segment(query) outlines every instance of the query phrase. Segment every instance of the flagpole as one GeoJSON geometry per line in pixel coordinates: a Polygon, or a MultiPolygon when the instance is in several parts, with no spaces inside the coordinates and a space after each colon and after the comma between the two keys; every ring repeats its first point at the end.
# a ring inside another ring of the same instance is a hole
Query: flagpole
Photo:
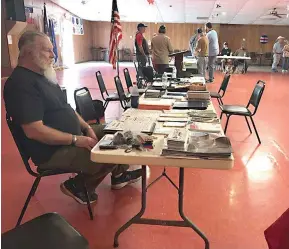
{"type": "Polygon", "coordinates": [[[118,34],[115,33],[116,48],[116,59],[117,73],[118,78],[119,76],[119,57],[118,44],[116,36],[118,34]]]}

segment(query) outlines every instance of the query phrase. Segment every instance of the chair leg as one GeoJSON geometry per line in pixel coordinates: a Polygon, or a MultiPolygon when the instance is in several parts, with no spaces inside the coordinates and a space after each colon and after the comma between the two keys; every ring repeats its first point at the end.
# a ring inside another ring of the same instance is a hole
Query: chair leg
{"type": "Polygon", "coordinates": [[[219,98],[217,98],[218,104],[221,105],[219,98]]]}
{"type": "Polygon", "coordinates": [[[249,129],[250,133],[252,133],[252,131],[250,125],[248,121],[247,116],[245,116],[245,119],[249,129]]]}
{"type": "Polygon", "coordinates": [[[254,122],[252,116],[250,116],[251,121],[253,125],[255,131],[259,144],[261,144],[261,141],[258,133],[254,122]]]}
{"type": "Polygon", "coordinates": [[[107,101],[105,101],[104,105],[104,109],[105,111],[107,107],[109,102],[107,101]]]}
{"type": "Polygon", "coordinates": [[[32,196],[34,196],[39,185],[41,178],[41,176],[39,180],[34,187],[32,194],[32,196]]]}
{"type": "Polygon", "coordinates": [[[34,181],[33,185],[32,186],[28,196],[25,202],[24,206],[21,211],[21,213],[19,217],[17,222],[16,227],[20,225],[24,215],[27,209],[27,208],[32,196],[34,195],[36,191],[38,186],[41,179],[41,176],[38,176],[34,181]]]}
{"type": "Polygon", "coordinates": [[[231,117],[231,115],[227,115],[226,125],[225,126],[224,133],[226,134],[227,129],[230,117],[231,117]]]}
{"type": "Polygon", "coordinates": [[[223,112],[221,112],[220,119],[221,120],[223,116],[223,112]]]}
{"type": "Polygon", "coordinates": [[[219,100],[222,106],[223,104],[224,106],[222,99],[223,98],[219,98],[219,100]]]}
{"type": "Polygon", "coordinates": [[[87,188],[86,183],[84,177],[83,173],[82,175],[81,173],[81,180],[82,178],[84,192],[86,196],[87,202],[87,207],[89,212],[90,220],[93,220],[94,219],[92,210],[91,206],[90,199],[87,188]]]}

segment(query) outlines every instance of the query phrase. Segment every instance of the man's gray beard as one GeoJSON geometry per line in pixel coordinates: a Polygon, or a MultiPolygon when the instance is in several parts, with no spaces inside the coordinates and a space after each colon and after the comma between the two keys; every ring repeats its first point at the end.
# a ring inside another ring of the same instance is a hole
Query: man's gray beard
{"type": "Polygon", "coordinates": [[[57,77],[56,78],[56,73],[52,65],[51,65],[46,69],[44,71],[44,76],[51,82],[55,84],[58,84],[57,77]]]}

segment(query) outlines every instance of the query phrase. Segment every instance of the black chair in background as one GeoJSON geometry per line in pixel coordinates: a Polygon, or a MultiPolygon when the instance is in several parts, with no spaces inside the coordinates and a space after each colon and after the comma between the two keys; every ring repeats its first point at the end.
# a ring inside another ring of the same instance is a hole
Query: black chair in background
{"type": "Polygon", "coordinates": [[[114,78],[115,84],[119,98],[120,103],[122,108],[125,110],[128,110],[126,109],[130,108],[130,103],[129,103],[127,98],[126,97],[121,81],[119,77],[120,76],[115,76],[114,78]]]}
{"type": "Polygon", "coordinates": [[[98,100],[93,100],[90,93],[88,88],[86,87],[81,87],[83,88],[76,89],[74,92],[74,98],[76,106],[76,110],[80,115],[86,122],[95,120],[98,124],[100,123],[100,119],[104,117],[104,113],[105,109],[104,109],[102,101],[98,100]]]}
{"type": "Polygon", "coordinates": [[[211,99],[212,98],[216,98],[219,104],[219,105],[223,105],[223,103],[222,99],[224,96],[226,92],[227,87],[230,80],[231,75],[228,73],[227,72],[224,76],[224,77],[218,92],[210,92],[211,99]]]}
{"type": "Polygon", "coordinates": [[[243,116],[244,116],[249,129],[250,133],[252,133],[252,131],[249,123],[247,117],[249,117],[250,118],[254,128],[257,137],[260,144],[261,144],[261,141],[254,122],[253,117],[256,113],[258,109],[261,100],[265,87],[265,82],[259,80],[256,84],[249,101],[246,107],[245,106],[227,105],[221,105],[220,107],[222,112],[221,113],[221,118],[220,116],[221,120],[224,113],[227,117],[227,119],[224,131],[226,133],[230,117],[234,115],[243,116]],[[252,112],[248,109],[252,106],[255,108],[252,112]]]}
{"type": "Polygon", "coordinates": [[[264,55],[265,66],[266,65],[272,65],[273,61],[273,54],[270,52],[266,52],[264,55]]]}
{"type": "MultiPolygon", "coordinates": [[[[133,86],[133,85],[129,71],[126,67],[124,70],[123,70],[126,83],[128,92],[129,94],[130,92],[129,88],[133,86]]],[[[139,90],[139,94],[141,95],[145,93],[146,89],[141,88],[137,89],[139,90]]],[[[131,96],[128,94],[126,94],[127,99],[129,97],[131,96]]]]}
{"type": "Polygon", "coordinates": [[[250,63],[253,64],[258,64],[258,57],[256,52],[250,52],[249,55],[251,58],[250,63]]]}
{"type": "MultiPolygon", "coordinates": [[[[6,119],[7,123],[16,145],[21,156],[23,162],[29,174],[35,178],[34,182],[29,193],[17,222],[16,227],[20,225],[27,208],[32,196],[34,196],[35,193],[39,185],[40,181],[43,177],[64,174],[75,173],[79,174],[83,176],[82,172],[69,171],[59,170],[43,170],[37,167],[37,172],[34,171],[30,165],[29,160],[30,160],[30,156],[25,149],[23,145],[23,140],[25,135],[21,127],[20,126],[15,124],[9,114],[6,114],[6,119]]],[[[93,215],[92,211],[89,197],[85,182],[83,177],[83,185],[84,191],[86,195],[87,201],[87,207],[89,211],[90,219],[93,220],[93,215]]]]}
{"type": "Polygon", "coordinates": [[[98,83],[101,94],[102,97],[105,102],[104,104],[104,108],[106,109],[109,103],[109,102],[114,101],[119,101],[119,97],[118,95],[114,93],[115,94],[109,94],[106,88],[102,75],[100,71],[97,71],[96,74],[96,76],[98,83]]]}
{"type": "Polygon", "coordinates": [[[1,235],[1,249],[19,249],[21,248],[26,249],[84,249],[90,249],[87,240],[76,230],[62,217],[56,213],[47,213],[31,220],[1,235]]]}
{"type": "Polygon", "coordinates": [[[134,86],[133,85],[130,75],[128,68],[125,68],[123,71],[127,87],[128,92],[130,92],[130,87],[134,86]]]}

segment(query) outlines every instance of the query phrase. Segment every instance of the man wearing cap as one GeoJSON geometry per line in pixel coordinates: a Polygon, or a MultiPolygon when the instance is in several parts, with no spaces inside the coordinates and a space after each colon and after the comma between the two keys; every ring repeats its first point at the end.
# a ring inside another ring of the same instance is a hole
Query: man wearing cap
{"type": "Polygon", "coordinates": [[[168,55],[173,52],[173,49],[169,37],[165,35],[166,31],[166,27],[163,25],[161,25],[158,32],[158,33],[159,34],[152,38],[151,44],[152,48],[153,58],[153,64],[158,74],[163,74],[165,70],[165,69],[169,67],[169,57],[168,55]]]}
{"type": "Polygon", "coordinates": [[[143,35],[145,32],[147,26],[142,23],[139,23],[137,26],[137,30],[138,30],[135,37],[136,58],[138,63],[138,69],[140,76],[143,76],[143,69],[146,65],[147,61],[147,58],[149,54],[149,47],[147,42],[143,35]]]}
{"type": "Polygon", "coordinates": [[[273,47],[273,58],[272,71],[274,72],[278,72],[277,67],[281,59],[283,52],[284,42],[285,38],[281,36],[279,36],[276,41],[276,42],[273,47]]]}
{"type": "Polygon", "coordinates": [[[208,37],[209,43],[209,53],[208,62],[209,76],[209,80],[208,78],[207,82],[213,82],[214,78],[214,71],[215,63],[218,53],[219,55],[219,50],[218,35],[216,31],[214,29],[213,31],[212,25],[209,21],[206,25],[207,39],[208,37]]]}
{"type": "Polygon", "coordinates": [[[208,62],[208,55],[209,43],[208,39],[203,32],[203,31],[200,27],[197,31],[197,32],[200,37],[197,43],[197,46],[195,50],[195,54],[198,58],[197,62],[198,72],[200,74],[205,77],[205,74],[208,62]]]}

